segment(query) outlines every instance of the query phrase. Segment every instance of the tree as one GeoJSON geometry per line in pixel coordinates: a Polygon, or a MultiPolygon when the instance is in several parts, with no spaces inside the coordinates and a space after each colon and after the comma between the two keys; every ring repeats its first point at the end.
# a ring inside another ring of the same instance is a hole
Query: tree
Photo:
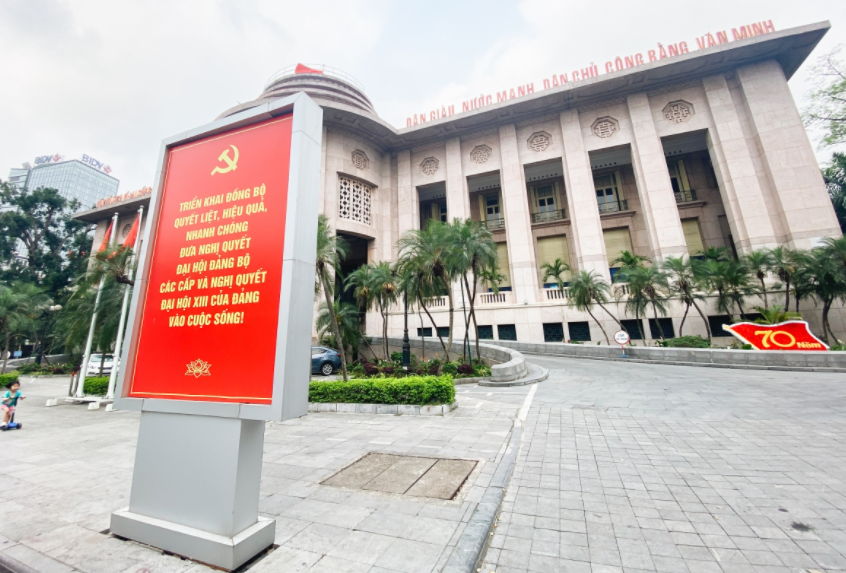
{"type": "Polygon", "coordinates": [[[803,120],[808,127],[821,127],[824,133],[822,145],[829,146],[846,142],[846,65],[838,59],[842,46],[838,46],[818,60],[817,64],[810,69],[814,80],[814,87],[808,94],[809,103],[803,111],[803,120]]]}
{"type": "Polygon", "coordinates": [[[73,278],[84,270],[88,261],[87,251],[91,248],[87,224],[71,219],[71,214],[79,208],[79,203],[62,197],[55,189],[43,188],[32,190],[20,190],[6,183],[0,183],[0,201],[11,207],[0,214],[0,280],[30,282],[42,289],[50,298],[59,299],[66,295],[73,278]]]}
{"type": "Polygon", "coordinates": [[[797,270],[797,265],[796,254],[785,246],[779,246],[770,251],[770,258],[768,270],[774,274],[784,283],[785,293],[785,302],[784,307],[785,311],[789,311],[790,293],[790,285],[793,277],[797,270]]]}
{"type": "Polygon", "coordinates": [[[456,263],[456,271],[460,278],[468,298],[470,309],[469,315],[465,325],[465,341],[468,337],[470,321],[474,323],[476,355],[477,359],[481,361],[478,330],[475,312],[475,304],[480,275],[497,264],[497,248],[487,227],[477,221],[470,219],[463,220],[455,219],[452,224],[457,258],[456,263]]]}
{"type": "Polygon", "coordinates": [[[17,334],[33,329],[36,316],[36,307],[40,304],[44,304],[48,299],[34,285],[26,283],[13,283],[12,286],[0,285],[0,328],[4,341],[4,348],[2,373],[5,373],[7,365],[11,339],[17,334]]]}
{"type": "Polygon", "coordinates": [[[701,274],[703,282],[711,292],[717,292],[717,311],[728,315],[733,320],[732,307],[736,305],[742,318],[745,314],[742,304],[745,296],[749,291],[749,274],[744,264],[736,259],[722,260],[717,260],[709,258],[697,265],[701,274]]]}
{"type": "Polygon", "coordinates": [[[690,306],[694,307],[704,322],[709,341],[712,337],[709,321],[697,303],[697,300],[704,301],[705,297],[699,291],[700,281],[691,259],[682,257],[668,257],[664,263],[664,270],[668,273],[670,291],[671,295],[676,295],[685,306],[685,311],[679,327],[679,337],[683,336],[683,329],[690,306]]]}
{"type": "Polygon", "coordinates": [[[119,284],[134,286],[135,282],[131,277],[134,264],[134,253],[132,248],[119,245],[114,248],[110,247],[103,251],[96,254],[91,258],[91,262],[88,273],[92,281],[97,282],[102,278],[109,277],[119,284]]]}
{"type": "Polygon", "coordinates": [[[387,334],[389,310],[391,305],[395,303],[397,298],[397,287],[394,274],[388,262],[383,262],[365,265],[349,274],[345,282],[347,286],[352,286],[354,290],[354,296],[359,305],[369,311],[375,306],[381,314],[383,324],[382,349],[386,361],[389,356],[387,334]]]}
{"type": "Polygon", "coordinates": [[[832,157],[831,163],[821,171],[825,182],[842,232],[846,233],[846,153],[835,152],[832,157]]]}
{"type": "Polygon", "coordinates": [[[547,283],[551,279],[553,279],[562,295],[564,294],[564,286],[565,284],[564,275],[572,271],[570,265],[558,258],[552,263],[544,263],[541,268],[542,274],[542,282],[547,283]]]}
{"type": "MultiPolygon", "coordinates": [[[[624,267],[617,273],[619,280],[629,283],[629,301],[634,297],[639,301],[635,306],[638,313],[642,310],[641,305],[648,305],[652,307],[655,322],[658,327],[661,340],[665,338],[663,328],[660,323],[658,313],[665,317],[667,313],[665,292],[669,291],[668,279],[666,274],[658,268],[653,266],[648,267],[636,265],[624,267]]],[[[640,322],[638,315],[638,323],[640,322]]]]}
{"type": "Polygon", "coordinates": [[[423,275],[422,279],[436,289],[436,292],[445,293],[448,298],[449,310],[449,329],[448,342],[445,348],[445,360],[448,361],[453,339],[454,313],[454,298],[451,286],[453,279],[457,277],[460,262],[460,258],[457,252],[453,229],[450,225],[437,221],[431,221],[424,229],[407,231],[400,239],[398,243],[400,256],[414,259],[413,267],[423,275]]]}
{"type": "Polygon", "coordinates": [[[331,313],[326,302],[321,302],[319,306],[315,324],[319,339],[327,340],[327,344],[335,348],[343,349],[345,353],[348,351],[353,354],[364,338],[360,329],[359,310],[354,304],[340,301],[336,299],[333,303],[333,308],[331,313]],[[336,337],[340,334],[340,340],[336,337]]]}
{"type": "Polygon", "coordinates": [[[822,303],[823,338],[827,343],[832,332],[829,317],[830,310],[835,300],[839,299],[846,302],[846,274],[839,260],[833,255],[830,242],[827,247],[813,249],[798,256],[804,271],[808,276],[811,295],[822,303]]]}
{"type": "MultiPolygon", "coordinates": [[[[340,260],[346,256],[346,242],[334,234],[325,215],[318,215],[318,222],[316,261],[316,284],[315,292],[323,291],[327,310],[331,318],[330,324],[336,341],[343,341],[339,328],[338,319],[335,315],[335,309],[332,282],[329,275],[340,274],[340,260]]],[[[342,369],[342,376],[344,381],[348,381],[346,355],[343,344],[339,344],[338,350],[341,355],[342,369]]]]}
{"type": "Polygon", "coordinates": [[[609,263],[609,267],[613,267],[619,264],[621,269],[632,268],[640,266],[644,266],[643,263],[648,262],[652,262],[650,258],[646,256],[636,255],[626,250],[620,252],[619,256],[609,263]]]}
{"type": "MultiPolygon", "coordinates": [[[[407,251],[400,256],[395,267],[399,278],[399,290],[412,300],[417,302],[418,306],[428,317],[445,353],[445,358],[448,362],[447,347],[425,302],[436,297],[436,293],[442,292],[443,286],[438,279],[434,279],[413,251],[407,251]]],[[[421,334],[424,332],[421,319],[421,334]]],[[[425,350],[425,337],[423,337],[423,346],[425,350]]]]}
{"type": "Polygon", "coordinates": [[[570,292],[568,304],[580,311],[587,312],[600,328],[609,346],[610,340],[607,333],[602,325],[591,311],[593,304],[598,304],[623,330],[622,323],[603,305],[609,301],[609,285],[601,276],[592,271],[580,271],[572,280],[569,288],[570,292]]]}
{"type": "Polygon", "coordinates": [[[759,249],[751,252],[744,257],[744,261],[748,270],[760,283],[760,293],[764,300],[764,307],[769,308],[765,281],[767,273],[771,266],[772,257],[770,252],[765,249],[759,249]]]}

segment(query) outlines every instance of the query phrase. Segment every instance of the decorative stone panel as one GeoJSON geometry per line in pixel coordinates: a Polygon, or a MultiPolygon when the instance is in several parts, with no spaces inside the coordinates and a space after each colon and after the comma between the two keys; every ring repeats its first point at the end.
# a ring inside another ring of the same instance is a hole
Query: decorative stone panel
{"type": "Polygon", "coordinates": [[[429,157],[424,159],[420,166],[422,172],[426,175],[434,175],[437,171],[439,167],[439,161],[433,157],[429,157]]]}
{"type": "Polygon", "coordinates": [[[339,202],[339,218],[345,219],[364,224],[371,225],[371,221],[372,187],[360,181],[342,176],[340,177],[339,202]]]}
{"type": "Polygon", "coordinates": [[[529,149],[538,152],[544,151],[549,145],[551,141],[551,136],[547,133],[542,131],[540,132],[536,132],[531,135],[527,141],[529,149]]]}
{"type": "Polygon", "coordinates": [[[367,156],[362,150],[356,150],[352,153],[351,158],[352,162],[355,167],[360,170],[363,170],[367,168],[369,164],[369,160],[367,156]]]}
{"type": "Polygon", "coordinates": [[[681,123],[687,121],[695,112],[692,104],[682,100],[677,100],[667,104],[663,110],[664,117],[669,121],[676,123],[681,123]]]}
{"type": "Polygon", "coordinates": [[[479,164],[487,162],[490,158],[492,154],[492,150],[489,146],[485,145],[476,146],[471,152],[470,157],[474,162],[479,164]]]}
{"type": "Polygon", "coordinates": [[[594,135],[601,138],[607,138],[612,136],[619,131],[619,122],[615,119],[609,116],[599,118],[593,123],[592,128],[594,135]]]}

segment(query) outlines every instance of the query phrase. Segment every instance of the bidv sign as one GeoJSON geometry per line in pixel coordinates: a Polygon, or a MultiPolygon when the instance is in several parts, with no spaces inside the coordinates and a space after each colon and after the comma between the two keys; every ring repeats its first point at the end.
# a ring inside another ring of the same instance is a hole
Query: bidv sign
{"type": "Polygon", "coordinates": [[[48,155],[36,157],[34,163],[36,165],[51,163],[56,163],[62,160],[64,157],[58,154],[48,155]]]}
{"type": "Polygon", "coordinates": [[[82,162],[95,168],[103,171],[108,174],[112,171],[111,167],[83,153],[82,158],[82,162]]]}

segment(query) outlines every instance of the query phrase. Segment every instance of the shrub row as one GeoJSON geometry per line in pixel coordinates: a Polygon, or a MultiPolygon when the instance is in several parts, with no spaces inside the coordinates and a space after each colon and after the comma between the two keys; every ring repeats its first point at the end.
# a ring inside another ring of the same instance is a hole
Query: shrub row
{"type": "Polygon", "coordinates": [[[5,387],[13,382],[18,381],[19,375],[18,371],[14,371],[9,373],[4,374],[0,374],[0,387],[5,387]]]}
{"type": "Polygon", "coordinates": [[[309,399],[312,402],[335,403],[361,403],[417,405],[440,404],[452,404],[455,400],[455,388],[451,376],[410,376],[405,378],[355,379],[346,382],[340,381],[310,382],[309,399]]]}
{"type": "Polygon", "coordinates": [[[89,395],[105,395],[108,390],[109,379],[108,375],[103,377],[98,377],[86,378],[83,387],[84,394],[89,395]]]}

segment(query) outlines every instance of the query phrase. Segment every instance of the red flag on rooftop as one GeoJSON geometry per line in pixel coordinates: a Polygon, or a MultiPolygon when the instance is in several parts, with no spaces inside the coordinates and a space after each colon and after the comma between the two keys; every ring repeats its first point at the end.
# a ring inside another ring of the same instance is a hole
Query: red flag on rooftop
{"type": "Polygon", "coordinates": [[[128,234],[123,243],[123,247],[128,248],[133,248],[137,237],[140,220],[140,215],[138,215],[128,234]]]}
{"type": "Polygon", "coordinates": [[[304,74],[308,73],[315,74],[322,74],[325,72],[310,68],[302,64],[297,64],[295,70],[295,74],[304,74]]]}
{"type": "Polygon", "coordinates": [[[104,236],[101,244],[98,250],[99,253],[105,252],[108,248],[112,231],[113,221],[109,226],[104,236]]]}

